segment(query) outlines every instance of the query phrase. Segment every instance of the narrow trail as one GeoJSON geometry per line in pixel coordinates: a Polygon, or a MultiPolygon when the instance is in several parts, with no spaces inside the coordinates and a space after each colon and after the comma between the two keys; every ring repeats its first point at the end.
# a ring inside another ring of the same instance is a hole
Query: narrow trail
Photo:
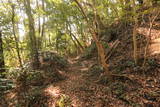
{"type": "MultiPolygon", "coordinates": [[[[114,105],[110,104],[108,104],[111,100],[114,104],[114,101],[117,102],[115,99],[112,99],[111,94],[112,93],[108,93],[108,88],[102,85],[98,85],[98,84],[93,81],[95,80],[89,80],[89,78],[87,78],[88,74],[88,70],[90,66],[94,64],[94,62],[93,60],[89,61],[84,61],[80,62],[76,59],[73,59],[69,62],[71,62],[71,65],[68,72],[64,75],[68,78],[64,80],[53,84],[49,86],[46,90],[46,92],[56,99],[60,98],[61,95],[66,95],[70,97],[72,102],[73,107],[110,107],[120,107],[122,106],[118,106],[118,105],[122,105],[123,106],[121,102],[117,103],[114,105]]],[[[57,101],[53,101],[52,104],[55,105],[55,102],[57,101]]]]}
{"type": "MultiPolygon", "coordinates": [[[[86,97],[83,95],[87,92],[81,92],[87,90],[86,86],[87,88],[86,80],[83,75],[88,71],[88,68],[90,64],[88,63],[90,62],[81,62],[79,63],[77,59],[72,59],[69,61],[71,65],[70,66],[68,70],[64,75],[66,76],[66,79],[62,81],[61,81],[49,86],[48,89],[45,90],[51,94],[52,94],[53,97],[58,98],[63,94],[67,95],[71,98],[72,102],[72,105],[75,107],[83,107],[81,106],[85,107],[86,105],[83,100],[87,100],[80,97],[86,97]]],[[[92,94],[93,96],[93,93],[92,94]]]]}

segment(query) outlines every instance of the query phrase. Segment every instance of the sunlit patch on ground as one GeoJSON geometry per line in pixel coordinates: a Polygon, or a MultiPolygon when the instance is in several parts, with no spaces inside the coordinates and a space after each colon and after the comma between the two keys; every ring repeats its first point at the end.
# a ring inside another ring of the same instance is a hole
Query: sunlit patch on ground
{"type": "Polygon", "coordinates": [[[51,96],[52,99],[49,101],[49,107],[61,107],[59,106],[64,104],[66,106],[68,104],[73,106],[70,107],[77,107],[77,103],[79,102],[76,97],[77,96],[75,96],[71,98],[71,97],[67,95],[62,93],[60,87],[49,86],[49,87],[44,90],[44,93],[45,91],[46,95],[51,96]]]}
{"type": "Polygon", "coordinates": [[[48,88],[43,91],[48,95],[52,96],[54,98],[58,98],[60,96],[61,92],[59,87],[49,86],[48,88]]]}
{"type": "Polygon", "coordinates": [[[50,86],[48,87],[44,90],[44,91],[46,95],[51,97],[50,101],[49,102],[49,107],[56,107],[56,103],[61,94],[61,91],[59,87],[50,86]]]}

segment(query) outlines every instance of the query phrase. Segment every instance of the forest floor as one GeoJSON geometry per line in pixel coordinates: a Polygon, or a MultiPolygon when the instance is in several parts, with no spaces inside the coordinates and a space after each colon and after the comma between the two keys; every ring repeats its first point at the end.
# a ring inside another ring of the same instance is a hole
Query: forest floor
{"type": "MultiPolygon", "coordinates": [[[[65,95],[70,97],[70,99],[72,102],[72,106],[75,107],[107,107],[109,106],[116,107],[120,105],[123,107],[122,103],[119,100],[119,103],[114,103],[114,101],[111,96],[111,92],[109,96],[108,88],[102,85],[95,83],[97,82],[96,78],[89,78],[91,79],[87,78],[90,77],[89,70],[89,68],[96,62],[93,60],[79,62],[78,59],[75,58],[70,60],[71,65],[68,72],[63,75],[65,75],[67,79],[64,80],[50,85],[45,89],[46,94],[51,96],[57,99],[58,97],[59,99],[61,95],[65,95]],[[106,103],[110,101],[112,104],[106,103]]],[[[55,99],[52,101],[51,101],[53,105],[57,105],[55,103],[55,99]]],[[[97,76],[98,78],[98,75],[97,76]]]]}
{"type": "MultiPolygon", "coordinates": [[[[29,85],[30,88],[27,88],[28,91],[20,90],[18,88],[14,91],[9,93],[5,95],[5,101],[0,102],[0,107],[14,107],[18,100],[20,99],[23,105],[17,107],[159,107],[160,101],[160,69],[153,67],[150,73],[144,74],[141,72],[139,73],[135,71],[131,73],[131,69],[126,67],[123,73],[126,76],[114,77],[113,81],[107,82],[103,76],[99,72],[90,70],[97,62],[95,58],[87,60],[81,60],[77,58],[73,58],[69,60],[70,65],[66,72],[61,72],[65,79],[56,82],[52,82],[47,78],[48,84],[42,84],[45,82],[38,79],[38,83],[40,80],[40,84],[35,86],[30,84],[29,85]],[[20,96],[18,98],[17,89],[20,96]],[[66,106],[70,104],[72,106],[66,106]]],[[[115,69],[111,69],[112,71],[115,69]]]]}
{"type": "Polygon", "coordinates": [[[89,70],[91,66],[95,64],[96,60],[94,59],[89,60],[85,61],[80,61],[77,59],[71,59],[70,61],[71,65],[68,72],[65,73],[66,79],[49,85],[48,87],[44,89],[45,94],[48,95],[52,96],[53,99],[50,102],[51,105],[48,107],[54,107],[55,103],[57,103],[58,100],[62,99],[62,95],[67,96],[70,98],[71,104],[73,107],[159,107],[160,101],[160,82],[158,76],[154,76],[154,78],[151,76],[135,74],[131,74],[125,75],[128,77],[126,78],[118,78],[110,83],[105,83],[105,81],[98,82],[97,80],[98,80],[100,76],[96,72],[90,73],[91,71],[89,70]]]}
{"type": "MultiPolygon", "coordinates": [[[[59,98],[62,94],[65,95],[69,96],[71,98],[72,104],[75,107],[90,107],[94,105],[96,107],[103,107],[104,103],[101,97],[104,97],[105,95],[106,94],[102,93],[100,89],[104,88],[103,87],[102,85],[98,85],[94,82],[93,81],[89,81],[86,77],[88,74],[89,67],[94,63],[93,60],[80,62],[76,58],[70,60],[71,65],[68,72],[64,74],[66,77],[66,79],[60,82],[58,82],[49,86],[45,91],[46,92],[54,97],[59,98]]],[[[55,99],[53,102],[54,105],[55,101],[55,99]]]]}

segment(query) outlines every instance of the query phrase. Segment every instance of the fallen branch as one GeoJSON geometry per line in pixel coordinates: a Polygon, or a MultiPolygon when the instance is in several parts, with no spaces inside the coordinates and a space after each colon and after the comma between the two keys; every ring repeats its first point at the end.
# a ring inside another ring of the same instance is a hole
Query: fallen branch
{"type": "Polygon", "coordinates": [[[112,45],[106,55],[105,60],[106,61],[110,58],[113,53],[119,44],[121,42],[118,40],[116,40],[112,45]]]}

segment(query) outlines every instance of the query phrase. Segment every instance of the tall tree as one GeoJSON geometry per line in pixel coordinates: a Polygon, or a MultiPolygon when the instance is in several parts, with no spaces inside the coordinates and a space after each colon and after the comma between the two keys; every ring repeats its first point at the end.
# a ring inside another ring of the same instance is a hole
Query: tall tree
{"type": "MultiPolygon", "coordinates": [[[[43,46],[42,42],[43,43],[42,41],[44,40],[44,34],[45,34],[45,21],[46,21],[45,19],[47,18],[45,17],[44,12],[45,12],[45,3],[44,0],[41,0],[42,1],[42,10],[43,12],[42,12],[42,22],[40,23],[40,19],[41,18],[39,14],[39,34],[40,34],[40,41],[39,41],[39,47],[37,48],[42,49],[43,46]],[[41,23],[43,24],[41,25],[41,23]]],[[[37,4],[39,4],[37,3],[37,4]]],[[[37,2],[38,2],[38,1],[37,2]]],[[[46,41],[45,41],[46,42],[46,41]]]]}
{"type": "Polygon", "coordinates": [[[22,60],[20,54],[19,46],[18,39],[16,34],[15,25],[15,5],[13,3],[11,7],[12,7],[12,27],[14,39],[15,39],[16,49],[17,54],[20,66],[21,67],[23,67],[22,62],[22,60]]]}
{"type": "Polygon", "coordinates": [[[138,62],[137,48],[137,30],[138,24],[138,20],[136,12],[136,7],[135,0],[131,0],[133,1],[133,6],[134,18],[134,22],[133,35],[133,52],[134,50],[133,55],[135,64],[139,63],[138,62]]]}
{"type": "Polygon", "coordinates": [[[3,48],[2,35],[2,31],[0,31],[0,73],[6,72],[5,71],[5,66],[4,59],[3,48]]]}
{"type": "Polygon", "coordinates": [[[45,31],[45,17],[44,13],[45,9],[45,5],[44,0],[42,0],[42,4],[43,16],[43,21],[41,34],[41,38],[43,39],[45,31]]]}
{"type": "Polygon", "coordinates": [[[39,68],[39,65],[40,61],[39,63],[38,52],[36,40],[35,30],[34,23],[34,19],[32,13],[30,2],[30,0],[24,0],[24,5],[26,10],[27,18],[28,16],[28,20],[29,26],[28,24],[29,29],[29,33],[30,43],[30,54],[32,62],[33,68],[35,69],[39,68]]]}
{"type": "MultiPolygon", "coordinates": [[[[40,14],[38,13],[38,32],[40,36],[41,29],[41,25],[40,14]]],[[[36,0],[36,5],[38,12],[39,10],[40,8],[38,0],[36,0]]]]}

